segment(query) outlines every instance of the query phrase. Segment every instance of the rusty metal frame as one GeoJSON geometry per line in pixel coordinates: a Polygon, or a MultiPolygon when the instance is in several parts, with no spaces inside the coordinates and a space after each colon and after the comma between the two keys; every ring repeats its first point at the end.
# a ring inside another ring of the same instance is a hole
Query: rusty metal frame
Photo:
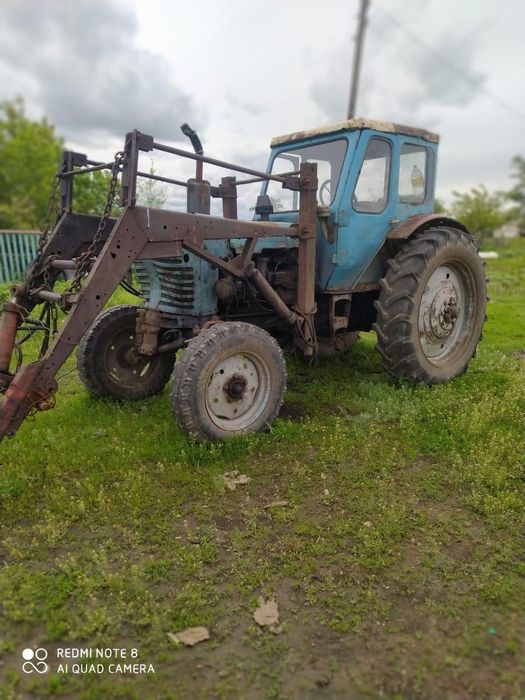
{"type": "MultiPolygon", "coordinates": [[[[57,388],[55,376],[136,260],[180,256],[184,248],[236,278],[255,284],[271,305],[277,316],[289,323],[296,344],[306,356],[312,356],[316,346],[314,326],[315,304],[316,202],[317,177],[315,164],[302,163],[298,177],[280,177],[159,144],[151,137],[135,131],[126,136],[122,176],[121,203],[125,210],[118,219],[108,221],[88,275],[78,293],[61,295],[42,285],[42,262],[51,259],[67,265],[92,243],[100,218],[71,213],[73,177],[81,173],[104,169],[108,164],[89,161],[81,154],[64,154],[62,176],[71,184],[62,187],[62,216],[45,246],[41,257],[25,284],[20,287],[5,308],[0,337],[0,380],[7,388],[0,404],[0,437],[14,434],[29,412],[52,407],[52,398],[57,388]],[[266,221],[241,221],[236,218],[236,178],[223,178],[217,192],[223,199],[224,218],[136,206],[136,188],[139,153],[153,148],[249,174],[259,178],[275,180],[300,192],[299,222],[289,227],[266,221]],[[13,313],[19,325],[36,304],[45,299],[59,302],[69,312],[46,355],[35,362],[21,367],[15,377],[9,376],[9,361],[14,344],[16,332],[13,313]],[[298,285],[296,305],[290,309],[255,267],[252,259],[257,239],[277,236],[298,237],[298,285]],[[204,241],[245,238],[245,244],[240,255],[230,261],[223,260],[206,249],[204,241]]],[[[51,289],[59,270],[52,268],[51,289]]]]}

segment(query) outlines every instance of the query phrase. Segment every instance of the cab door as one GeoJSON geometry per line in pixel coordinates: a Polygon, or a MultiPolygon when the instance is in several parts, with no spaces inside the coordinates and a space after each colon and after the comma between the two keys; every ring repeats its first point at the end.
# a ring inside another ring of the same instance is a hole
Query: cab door
{"type": "Polygon", "coordinates": [[[332,261],[334,265],[326,289],[352,288],[357,284],[368,266],[383,243],[386,231],[390,228],[390,221],[394,215],[395,206],[391,193],[394,186],[393,164],[395,160],[394,141],[386,135],[365,130],[361,133],[339,210],[336,215],[337,231],[337,249],[332,261]]]}

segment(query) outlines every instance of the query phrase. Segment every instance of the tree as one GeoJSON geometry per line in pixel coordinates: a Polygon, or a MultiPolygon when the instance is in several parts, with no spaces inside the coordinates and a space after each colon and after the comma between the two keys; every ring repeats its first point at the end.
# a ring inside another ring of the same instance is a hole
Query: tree
{"type": "MultiPolygon", "coordinates": [[[[105,207],[109,191],[111,176],[110,171],[95,171],[95,172],[74,176],[73,189],[73,211],[81,213],[101,216],[105,207]]],[[[117,187],[117,194],[112,209],[112,216],[120,216],[119,199],[119,193],[117,187]]]]}
{"type": "Polygon", "coordinates": [[[435,197],[433,211],[435,213],[440,213],[444,214],[448,213],[446,207],[444,203],[441,199],[435,197]]]}
{"type": "MultiPolygon", "coordinates": [[[[168,190],[167,186],[162,182],[150,179],[142,179],[138,181],[137,192],[137,202],[143,206],[155,208],[162,208],[166,202],[168,190]]],[[[155,175],[157,173],[152,160],[149,171],[149,175],[155,175]]]]}
{"type": "Polygon", "coordinates": [[[512,164],[513,172],[511,172],[511,177],[517,181],[514,187],[506,193],[507,198],[516,205],[511,213],[518,219],[520,227],[525,230],[525,158],[516,154],[512,160],[512,164]]]}
{"type": "Polygon", "coordinates": [[[482,237],[493,234],[496,229],[508,220],[509,212],[504,210],[503,206],[505,198],[502,192],[489,192],[483,184],[464,193],[453,191],[454,200],[450,208],[452,215],[464,224],[471,233],[482,237]]]}
{"type": "Polygon", "coordinates": [[[0,226],[8,228],[38,228],[46,212],[50,186],[58,165],[63,147],[62,139],[55,134],[54,127],[45,119],[38,121],[30,120],[25,114],[23,101],[20,97],[12,102],[0,102],[0,226]]]}
{"type": "MultiPolygon", "coordinates": [[[[51,185],[60,162],[64,144],[63,139],[55,133],[55,128],[46,118],[39,121],[31,120],[26,116],[23,101],[20,97],[13,101],[0,103],[0,228],[38,229],[46,216],[51,185]]],[[[110,181],[110,172],[100,171],[74,177],[73,187],[73,206],[75,211],[96,215],[101,215],[106,202],[110,181]]],[[[112,213],[115,217],[120,213],[118,206],[114,206],[112,213]]]]}

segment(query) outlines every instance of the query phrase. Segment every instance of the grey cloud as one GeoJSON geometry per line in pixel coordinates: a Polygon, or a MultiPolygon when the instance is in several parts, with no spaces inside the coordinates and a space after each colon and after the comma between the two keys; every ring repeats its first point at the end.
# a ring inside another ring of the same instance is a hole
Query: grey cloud
{"type": "Polygon", "coordinates": [[[409,56],[405,61],[405,65],[410,71],[410,87],[405,93],[404,98],[409,109],[414,109],[422,102],[456,106],[466,106],[476,97],[486,78],[485,74],[473,67],[477,45],[473,40],[469,41],[448,35],[440,39],[435,49],[435,53],[428,52],[421,46],[413,45],[409,56]]]}
{"type": "Polygon", "coordinates": [[[2,38],[0,42],[0,65],[11,72],[12,95],[6,95],[6,83],[2,87],[5,98],[17,94],[17,84],[32,82],[30,92],[46,114],[69,138],[90,139],[97,135],[121,136],[134,127],[162,139],[179,138],[179,124],[194,119],[194,111],[190,97],[173,83],[170,67],[162,56],[133,45],[139,28],[133,13],[117,0],[77,0],[71,3],[60,0],[4,0],[0,6],[0,22],[2,38]]]}
{"type": "MultiPolygon", "coordinates": [[[[365,39],[365,45],[358,99],[358,115],[403,121],[418,120],[423,114],[426,121],[431,117],[433,127],[437,125],[435,114],[437,106],[464,107],[475,99],[484,83],[485,75],[475,68],[476,53],[480,42],[479,36],[461,37],[450,31],[436,39],[425,36],[424,40],[431,50],[426,49],[421,43],[398,29],[383,13],[371,14],[369,32],[365,39]]],[[[346,113],[353,43],[336,48],[322,76],[315,79],[311,86],[310,93],[313,100],[329,121],[342,119],[346,113]]]]}
{"type": "Polygon", "coordinates": [[[233,112],[243,111],[250,115],[255,115],[260,114],[262,110],[262,106],[255,102],[240,97],[231,90],[227,90],[225,94],[226,101],[233,112]]]}
{"type": "MultiPolygon", "coordinates": [[[[269,146],[267,149],[254,147],[248,152],[240,151],[236,149],[232,151],[231,156],[227,159],[232,162],[248,168],[264,171],[268,162],[270,151],[269,146]]],[[[248,175],[244,176],[241,172],[237,174],[238,179],[249,177],[248,175]]]]}

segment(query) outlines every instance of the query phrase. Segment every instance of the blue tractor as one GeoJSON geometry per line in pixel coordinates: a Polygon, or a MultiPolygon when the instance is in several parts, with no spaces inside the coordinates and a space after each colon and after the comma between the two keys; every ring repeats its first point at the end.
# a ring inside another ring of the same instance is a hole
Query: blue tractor
{"type": "Polygon", "coordinates": [[[50,408],[57,387],[54,377],[76,343],[78,369],[85,386],[93,395],[117,399],[140,399],[160,392],[171,378],[172,410],[182,430],[193,439],[215,440],[264,429],[279,413],[286,386],[284,347],[294,348],[307,358],[344,351],[360,332],[373,330],[386,372],[434,385],[464,373],[481,337],[486,308],[486,282],[477,244],[461,222],[433,212],[438,135],[423,130],[392,123],[356,119],[272,139],[268,170],[261,172],[205,156],[196,134],[186,125],[195,153],[164,145],[137,131],[131,132],[112,163],[99,163],[66,151],[59,174],[60,210],[56,225],[44,236],[40,250],[24,281],[5,305],[0,328],[0,384],[5,394],[0,405],[0,436],[13,434],[30,410],[50,408]],[[187,181],[158,178],[187,188],[186,213],[136,205],[136,177],[159,177],[139,170],[139,153],[157,150],[197,161],[196,176],[187,181]],[[73,213],[73,180],[83,172],[111,168],[111,188],[102,218],[73,213]],[[40,359],[25,365],[20,360],[12,372],[12,356],[21,330],[40,330],[30,316],[35,306],[42,308],[40,319],[48,319],[58,306],[68,315],[53,339],[45,332],[40,359]],[[143,303],[101,310],[116,287],[126,281],[133,264],[143,303]],[[241,185],[262,181],[252,222],[237,218],[237,190],[241,185]],[[202,177],[205,162],[251,176],[240,180],[230,175],[213,185],[202,177]],[[74,279],[64,293],[54,290],[54,282],[67,269],[74,279]],[[122,213],[116,219],[110,214],[120,179],[122,213]],[[210,215],[211,198],[222,199],[222,216],[210,215]]]}

